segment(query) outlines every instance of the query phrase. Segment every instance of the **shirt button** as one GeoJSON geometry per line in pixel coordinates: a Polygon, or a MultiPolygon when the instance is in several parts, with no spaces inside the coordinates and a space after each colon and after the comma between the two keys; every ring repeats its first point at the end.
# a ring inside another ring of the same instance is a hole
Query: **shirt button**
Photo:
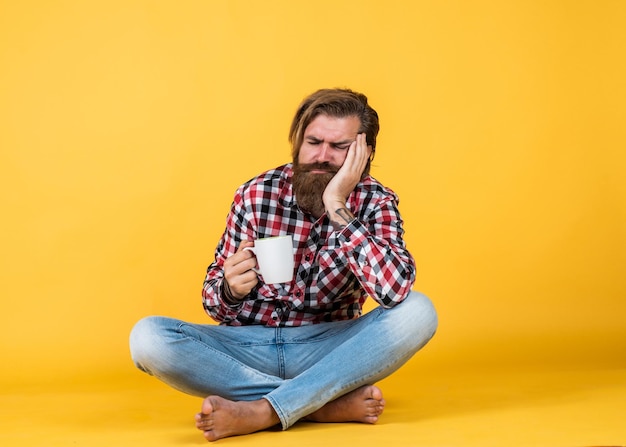
{"type": "Polygon", "coordinates": [[[297,296],[295,297],[301,297],[302,293],[301,291],[297,291],[295,295],[297,296]]]}
{"type": "Polygon", "coordinates": [[[305,257],[305,261],[309,262],[311,258],[311,256],[307,254],[305,257]]]}

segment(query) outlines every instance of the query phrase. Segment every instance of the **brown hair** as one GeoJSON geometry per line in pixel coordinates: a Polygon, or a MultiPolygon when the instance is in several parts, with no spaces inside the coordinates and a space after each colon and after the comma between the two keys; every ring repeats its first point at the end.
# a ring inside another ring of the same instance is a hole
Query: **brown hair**
{"type": "Polygon", "coordinates": [[[377,112],[369,105],[366,95],[347,89],[320,89],[304,99],[298,108],[291,124],[289,135],[289,140],[292,146],[293,161],[297,160],[307,126],[319,115],[326,115],[330,117],[341,118],[352,116],[358,117],[360,121],[359,133],[365,133],[367,144],[372,146],[372,153],[363,174],[365,177],[369,172],[370,164],[374,157],[376,146],[376,138],[379,131],[379,121],[377,112]]]}

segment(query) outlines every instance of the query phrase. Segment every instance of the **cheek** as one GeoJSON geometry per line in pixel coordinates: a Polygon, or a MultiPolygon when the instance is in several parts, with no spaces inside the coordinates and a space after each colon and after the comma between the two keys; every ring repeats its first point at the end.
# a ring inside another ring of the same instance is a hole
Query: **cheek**
{"type": "Polygon", "coordinates": [[[336,166],[342,166],[344,162],[347,157],[347,149],[346,151],[342,151],[335,154],[332,164],[336,166]]]}
{"type": "Polygon", "coordinates": [[[306,164],[311,163],[313,159],[314,161],[314,156],[315,154],[310,149],[305,146],[307,145],[303,145],[300,150],[297,159],[298,163],[302,164],[306,164]]]}

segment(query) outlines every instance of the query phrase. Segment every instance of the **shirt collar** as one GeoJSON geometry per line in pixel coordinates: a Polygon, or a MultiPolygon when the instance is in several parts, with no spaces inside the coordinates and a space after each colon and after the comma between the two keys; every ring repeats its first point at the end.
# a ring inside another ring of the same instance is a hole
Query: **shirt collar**
{"type": "Polygon", "coordinates": [[[292,163],[290,163],[285,165],[282,175],[282,186],[281,191],[279,196],[279,200],[282,206],[288,207],[292,207],[296,205],[295,200],[292,181],[293,175],[293,167],[292,163]]]}

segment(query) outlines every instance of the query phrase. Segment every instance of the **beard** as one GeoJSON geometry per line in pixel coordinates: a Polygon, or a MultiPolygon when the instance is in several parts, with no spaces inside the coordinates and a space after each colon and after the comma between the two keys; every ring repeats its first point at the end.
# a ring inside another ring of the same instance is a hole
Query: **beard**
{"type": "Polygon", "coordinates": [[[318,218],[324,214],[325,210],[322,198],[323,193],[326,187],[338,170],[338,168],[326,163],[300,164],[296,161],[293,162],[293,188],[297,205],[304,211],[318,218]],[[312,170],[321,170],[325,173],[313,173],[312,170]]]}

